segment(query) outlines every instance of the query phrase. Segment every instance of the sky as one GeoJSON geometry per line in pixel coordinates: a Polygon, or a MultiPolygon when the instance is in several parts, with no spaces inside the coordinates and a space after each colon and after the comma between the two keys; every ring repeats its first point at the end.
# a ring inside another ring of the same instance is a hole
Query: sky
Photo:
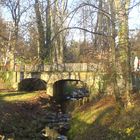
{"type": "Polygon", "coordinates": [[[134,8],[130,11],[129,18],[129,25],[130,29],[140,29],[140,7],[139,6],[134,8]]]}
{"type": "MultiPolygon", "coordinates": [[[[140,7],[136,6],[138,7],[133,8],[130,12],[129,17],[129,28],[132,29],[140,29],[140,7]]],[[[2,16],[3,14],[3,18],[4,18],[8,21],[12,20],[11,19],[11,17],[6,10],[7,9],[2,9],[3,11],[2,16]]],[[[73,5],[76,0],[69,0],[69,5],[73,5]]],[[[135,0],[135,3],[139,2],[139,0],[135,0]]],[[[25,17],[24,20],[26,19],[25,17]]]]}

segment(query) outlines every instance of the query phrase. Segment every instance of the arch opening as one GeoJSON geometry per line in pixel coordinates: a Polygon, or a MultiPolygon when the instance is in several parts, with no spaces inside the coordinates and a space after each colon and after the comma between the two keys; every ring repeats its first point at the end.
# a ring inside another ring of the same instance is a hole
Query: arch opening
{"type": "Polygon", "coordinates": [[[23,79],[18,85],[18,90],[21,91],[35,91],[42,90],[46,90],[46,85],[47,85],[46,81],[43,80],[38,78],[25,78],[27,79],[23,79]]]}
{"type": "Polygon", "coordinates": [[[67,80],[60,80],[55,82],[53,86],[53,90],[54,96],[58,102],[62,102],[68,100],[76,100],[84,97],[88,97],[89,96],[89,92],[86,85],[83,81],[77,80],[65,79],[67,80]]]}

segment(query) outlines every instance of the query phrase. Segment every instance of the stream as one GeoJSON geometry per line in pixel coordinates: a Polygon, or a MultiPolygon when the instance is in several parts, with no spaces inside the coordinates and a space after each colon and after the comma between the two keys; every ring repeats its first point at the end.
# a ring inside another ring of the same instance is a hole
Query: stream
{"type": "Polygon", "coordinates": [[[71,113],[76,107],[81,105],[81,104],[86,97],[87,100],[88,95],[88,91],[82,88],[80,89],[74,90],[72,93],[67,95],[63,97],[61,101],[57,102],[57,100],[53,99],[54,105],[56,109],[56,111],[48,112],[46,115],[46,120],[47,124],[45,128],[42,131],[42,138],[45,140],[68,140],[67,133],[70,128],[71,113]],[[72,105],[72,109],[71,107],[72,105]]]}

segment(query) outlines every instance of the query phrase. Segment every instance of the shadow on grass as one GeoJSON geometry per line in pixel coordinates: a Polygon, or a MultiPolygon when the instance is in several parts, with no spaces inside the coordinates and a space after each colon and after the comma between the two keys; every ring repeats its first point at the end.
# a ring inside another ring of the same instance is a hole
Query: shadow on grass
{"type": "Polygon", "coordinates": [[[109,118],[105,121],[108,121],[108,123],[104,124],[102,122],[105,117],[115,109],[112,107],[108,107],[110,108],[107,108],[99,114],[99,115],[93,123],[89,124],[76,118],[72,121],[72,125],[73,125],[71,130],[70,130],[68,134],[70,138],[70,140],[136,140],[135,136],[131,135],[127,135],[127,134],[123,132],[118,130],[119,129],[113,130],[111,130],[110,126],[117,121],[118,121],[118,116],[114,116],[113,118],[109,118]]]}
{"type": "Polygon", "coordinates": [[[18,92],[11,92],[7,94],[0,94],[0,100],[2,100],[2,98],[7,97],[14,96],[25,95],[33,93],[31,92],[20,92],[16,91],[18,92]]]}
{"type": "Polygon", "coordinates": [[[0,94],[0,135],[4,135],[6,140],[9,138],[13,139],[14,140],[42,140],[41,130],[45,127],[46,123],[46,119],[45,118],[48,110],[45,109],[47,108],[43,108],[43,106],[47,106],[49,103],[48,96],[45,95],[47,94],[43,94],[37,98],[31,98],[31,100],[29,101],[14,102],[6,101],[5,102],[4,97],[9,97],[20,96],[16,98],[20,98],[22,96],[20,95],[32,94],[30,93],[21,92],[23,93],[12,92],[14,93],[0,94]]]}

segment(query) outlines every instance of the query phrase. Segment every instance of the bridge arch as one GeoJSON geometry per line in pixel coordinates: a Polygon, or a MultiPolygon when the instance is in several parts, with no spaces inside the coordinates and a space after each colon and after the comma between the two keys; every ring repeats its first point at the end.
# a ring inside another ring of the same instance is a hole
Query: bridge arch
{"type": "Polygon", "coordinates": [[[35,91],[42,90],[46,90],[46,88],[47,82],[39,78],[24,78],[26,79],[22,79],[18,84],[18,90],[21,91],[35,91]]]}
{"type": "Polygon", "coordinates": [[[61,102],[61,101],[66,99],[66,96],[70,96],[74,90],[79,89],[87,89],[87,87],[86,83],[82,82],[84,81],[73,79],[61,79],[63,80],[59,80],[55,82],[54,81],[53,88],[53,94],[56,99],[61,102]]]}
{"type": "Polygon", "coordinates": [[[91,86],[93,86],[94,80],[93,78],[94,74],[95,73],[89,72],[64,72],[60,73],[60,72],[58,73],[52,73],[52,75],[45,78],[48,80],[46,80],[47,82],[47,95],[48,93],[51,97],[52,96],[54,95],[53,86],[55,82],[63,80],[63,81],[66,80],[72,80],[79,81],[83,81],[83,82],[87,87],[90,92],[91,86]]]}

